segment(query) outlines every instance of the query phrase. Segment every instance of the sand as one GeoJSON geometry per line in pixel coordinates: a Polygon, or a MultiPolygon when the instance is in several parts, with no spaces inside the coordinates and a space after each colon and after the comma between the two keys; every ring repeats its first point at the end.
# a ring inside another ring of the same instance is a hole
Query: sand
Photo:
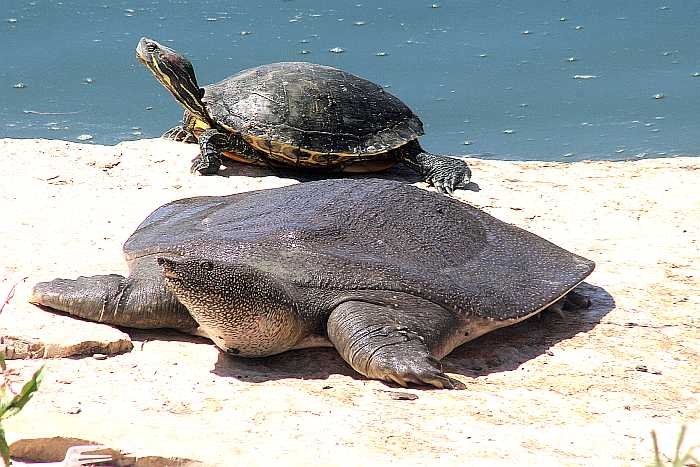
{"type": "MultiPolygon", "coordinates": [[[[196,177],[187,173],[196,146],[159,140],[130,141],[112,147],[56,141],[0,139],[0,168],[4,174],[0,197],[0,292],[27,275],[0,316],[0,346],[13,360],[7,362],[26,378],[42,363],[47,374],[37,395],[20,414],[4,424],[15,457],[58,461],[68,445],[94,441],[139,458],[138,465],[188,464],[188,460],[210,465],[351,465],[366,463],[406,465],[593,465],[620,466],[644,464],[652,459],[651,429],[658,431],[664,455],[672,455],[680,425],[688,424],[687,445],[700,443],[700,279],[700,158],[677,158],[616,162],[543,163],[469,160],[480,191],[459,191],[457,197],[597,262],[597,268],[581,288],[594,301],[591,309],[561,316],[551,313],[484,336],[456,350],[443,361],[447,373],[467,384],[466,391],[449,391],[397,388],[359,377],[331,348],[295,351],[257,361],[226,358],[208,341],[171,332],[120,330],[45,311],[25,302],[30,285],[37,281],[83,274],[126,273],[120,246],[141,220],[156,207],[173,199],[197,195],[219,195],[299,183],[287,174],[232,163],[219,177],[196,177]]],[[[385,176],[424,186],[409,171],[394,169],[385,176]]]]}

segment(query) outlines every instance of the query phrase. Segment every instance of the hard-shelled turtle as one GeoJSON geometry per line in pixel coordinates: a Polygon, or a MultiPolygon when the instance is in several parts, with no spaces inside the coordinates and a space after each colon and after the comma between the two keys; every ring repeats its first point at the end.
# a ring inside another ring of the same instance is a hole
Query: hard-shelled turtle
{"type": "Polygon", "coordinates": [[[274,63],[244,70],[217,83],[202,87],[198,85],[192,65],[184,56],[148,38],[141,38],[136,50],[137,56],[185,109],[182,125],[168,130],[163,136],[174,140],[200,143],[200,154],[193,160],[192,171],[202,174],[216,174],[219,170],[222,156],[246,163],[354,173],[377,172],[402,161],[423,176],[425,180],[444,193],[466,187],[472,175],[465,161],[452,157],[424,152],[417,140],[423,133],[423,123],[403,102],[374,83],[336,68],[303,62],[274,63]]]}

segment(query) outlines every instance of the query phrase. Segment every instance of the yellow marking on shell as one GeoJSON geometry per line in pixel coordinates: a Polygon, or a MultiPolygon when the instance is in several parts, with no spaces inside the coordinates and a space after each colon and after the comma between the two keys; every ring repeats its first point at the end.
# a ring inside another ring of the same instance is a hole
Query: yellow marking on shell
{"type": "Polygon", "coordinates": [[[240,155],[236,153],[225,151],[227,152],[221,152],[224,156],[237,162],[254,165],[265,166],[265,164],[256,159],[250,159],[240,155]]]}
{"type": "MultiPolygon", "coordinates": [[[[252,146],[256,149],[268,155],[273,159],[288,165],[317,166],[330,167],[338,165],[346,164],[350,162],[357,163],[380,158],[389,151],[403,145],[398,145],[392,148],[374,152],[356,153],[327,153],[315,151],[282,143],[273,142],[260,138],[243,135],[244,139],[252,146]],[[301,154],[303,158],[300,158],[295,154],[301,154]],[[287,149],[288,153],[283,152],[287,149]]],[[[394,162],[386,167],[393,165],[394,162]]]]}

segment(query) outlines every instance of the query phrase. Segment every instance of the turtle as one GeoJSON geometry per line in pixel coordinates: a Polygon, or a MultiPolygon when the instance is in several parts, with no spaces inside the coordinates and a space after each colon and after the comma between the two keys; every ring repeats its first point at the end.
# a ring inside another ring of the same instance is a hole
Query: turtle
{"type": "Polygon", "coordinates": [[[93,321],[132,328],[171,328],[208,337],[224,352],[239,357],[261,357],[309,347],[333,346],[351,367],[367,378],[403,385],[414,384],[448,388],[464,387],[462,382],[443,373],[440,360],[456,347],[494,329],[517,323],[552,306],[571,308],[588,306],[588,298],[573,290],[593,269],[595,263],[456,199],[401,182],[382,179],[337,178],[224,196],[202,196],[173,201],[153,211],[125,242],[123,249],[130,275],[108,274],[39,282],[33,288],[29,301],[93,321]]]}
{"type": "Polygon", "coordinates": [[[417,138],[423,134],[423,123],[404,103],[377,84],[336,68],[305,62],[287,62],[267,64],[241,71],[217,83],[199,87],[192,64],[186,57],[151,39],[143,37],[136,48],[137,57],[154,75],[185,109],[181,124],[165,132],[162,136],[168,139],[199,144],[200,150],[191,167],[192,172],[207,175],[219,173],[222,156],[248,164],[351,173],[366,173],[384,170],[402,161],[440,191],[452,193],[454,189],[468,187],[472,173],[464,161],[456,158],[428,153],[421,148],[417,138]]]}

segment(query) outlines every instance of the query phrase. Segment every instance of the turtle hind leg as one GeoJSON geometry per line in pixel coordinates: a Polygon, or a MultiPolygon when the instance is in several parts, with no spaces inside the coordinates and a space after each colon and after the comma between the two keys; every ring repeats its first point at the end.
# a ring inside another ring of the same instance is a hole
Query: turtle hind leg
{"type": "Polygon", "coordinates": [[[182,125],[178,125],[168,130],[161,135],[161,138],[179,142],[190,143],[198,143],[197,138],[190,132],[185,129],[182,125]]]}
{"type": "Polygon", "coordinates": [[[345,360],[357,371],[365,376],[405,386],[409,384],[426,385],[447,389],[464,389],[463,383],[448,376],[443,372],[438,358],[450,352],[457,342],[452,331],[458,327],[454,317],[444,309],[427,301],[418,300],[414,303],[393,305],[380,305],[359,301],[346,301],[334,309],[328,319],[327,330],[329,339],[345,360]]]}
{"type": "Polygon", "coordinates": [[[410,167],[424,177],[425,181],[436,188],[439,192],[452,194],[455,189],[462,188],[466,188],[470,181],[471,177],[471,171],[465,162],[452,156],[440,155],[433,154],[426,152],[419,148],[417,152],[409,154],[405,157],[404,162],[410,167]]]}
{"type": "Polygon", "coordinates": [[[189,332],[198,326],[184,307],[162,284],[155,284],[143,279],[110,274],[111,275],[81,276],[74,280],[68,279],[57,279],[47,282],[40,282],[35,285],[29,300],[32,303],[49,307],[91,321],[127,327],[148,329],[157,328],[171,328],[189,332]]]}

